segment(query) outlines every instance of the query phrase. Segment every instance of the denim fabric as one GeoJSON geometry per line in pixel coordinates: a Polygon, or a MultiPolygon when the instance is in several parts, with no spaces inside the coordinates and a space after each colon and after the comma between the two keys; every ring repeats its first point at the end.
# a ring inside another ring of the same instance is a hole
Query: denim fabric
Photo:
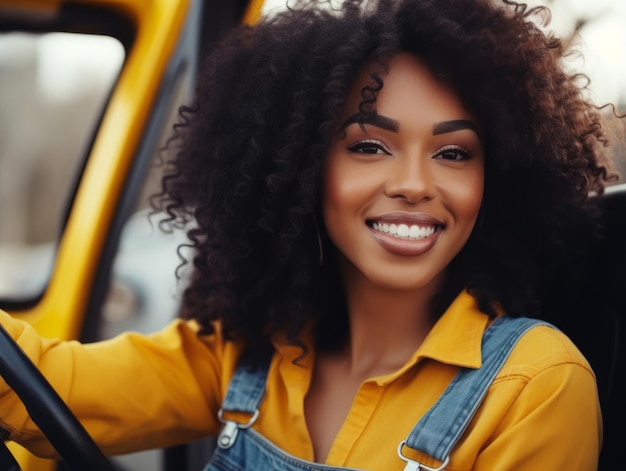
{"type": "MultiPolygon", "coordinates": [[[[482,350],[483,366],[478,369],[462,369],[453,380],[438,400],[414,427],[407,439],[398,446],[398,455],[407,463],[405,470],[428,470],[432,469],[401,456],[404,445],[427,454],[443,463],[438,469],[444,469],[452,449],[463,433],[485,396],[492,382],[518,341],[528,330],[537,325],[550,325],[534,319],[501,317],[486,330],[482,340],[482,350]]],[[[223,419],[224,426],[218,438],[218,447],[204,471],[243,471],[247,470],[318,471],[349,470],[355,468],[337,468],[306,461],[285,453],[251,428],[258,414],[258,408],[264,394],[269,362],[257,368],[242,365],[238,367],[232,379],[220,413],[231,411],[250,413],[252,417],[248,423],[240,424],[223,419]]]]}
{"type": "Polygon", "coordinates": [[[349,470],[360,471],[353,468],[340,468],[327,466],[300,459],[284,452],[252,429],[242,430],[232,447],[226,450],[218,447],[204,471],[243,471],[247,470],[270,471],[330,471],[349,470]]]}
{"type": "Polygon", "coordinates": [[[253,414],[258,408],[265,392],[266,379],[269,367],[269,359],[255,367],[247,365],[239,365],[231,380],[227,394],[220,408],[224,411],[240,412],[253,414]]]}
{"type": "Polygon", "coordinates": [[[491,384],[520,338],[535,325],[550,325],[537,319],[500,317],[484,333],[482,341],[482,366],[477,369],[463,368],[455,377],[437,401],[415,426],[406,441],[406,445],[441,461],[445,460],[465,430],[485,396],[491,384]]]}

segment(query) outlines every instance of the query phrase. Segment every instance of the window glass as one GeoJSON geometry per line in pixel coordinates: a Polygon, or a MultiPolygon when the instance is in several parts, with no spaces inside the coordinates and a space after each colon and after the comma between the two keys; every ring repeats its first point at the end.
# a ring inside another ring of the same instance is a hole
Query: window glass
{"type": "MultiPolygon", "coordinates": [[[[610,102],[615,105],[617,114],[626,114],[626,57],[624,50],[626,43],[626,3],[622,0],[542,0],[530,3],[549,6],[552,12],[552,18],[549,26],[575,50],[580,51],[582,55],[572,55],[567,61],[565,65],[574,71],[583,73],[589,78],[588,97],[600,107],[610,102]]],[[[607,107],[602,110],[607,119],[607,131],[611,144],[611,156],[621,179],[612,183],[626,183],[626,120],[616,118],[612,108],[607,107]]]]}
{"type": "Polygon", "coordinates": [[[156,331],[177,316],[182,292],[185,286],[184,277],[185,270],[176,271],[181,262],[177,247],[187,242],[186,231],[180,228],[175,228],[170,231],[163,231],[159,226],[160,214],[153,214],[148,198],[159,189],[163,168],[160,164],[159,153],[146,181],[137,208],[125,224],[121,234],[117,252],[113,261],[111,277],[109,281],[108,294],[103,305],[97,335],[98,339],[106,339],[128,330],[146,333],[156,331]]]}
{"type": "Polygon", "coordinates": [[[181,105],[189,102],[192,93],[193,71],[188,69],[179,76],[168,102],[168,114],[159,136],[157,147],[150,166],[144,177],[143,185],[134,210],[124,224],[113,261],[107,296],[102,307],[97,335],[99,339],[108,338],[124,331],[153,332],[177,316],[181,293],[184,286],[184,270],[176,272],[181,262],[178,247],[187,241],[186,230],[181,228],[164,231],[158,226],[163,214],[154,214],[149,197],[161,191],[161,181],[164,171],[168,168],[165,162],[172,157],[166,143],[173,133],[173,125],[178,119],[178,111],[181,105]]]}
{"type": "Polygon", "coordinates": [[[29,301],[41,294],[45,288],[55,257],[55,246],[63,227],[64,216],[69,204],[74,186],[106,100],[123,64],[125,52],[120,42],[109,36],[63,33],[36,34],[17,32],[0,32],[0,163],[0,300],[29,301]]]}

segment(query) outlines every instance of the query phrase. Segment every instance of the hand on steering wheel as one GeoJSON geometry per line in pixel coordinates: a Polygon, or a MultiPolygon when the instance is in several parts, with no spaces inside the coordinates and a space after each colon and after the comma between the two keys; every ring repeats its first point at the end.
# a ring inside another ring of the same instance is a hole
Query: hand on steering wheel
{"type": "MultiPolygon", "coordinates": [[[[31,417],[42,431],[68,467],[73,471],[115,471],[113,467],[66,405],[35,366],[8,334],[4,328],[0,325],[0,375],[23,402],[31,417]]],[[[15,461],[6,447],[0,449],[0,462],[5,470],[20,470],[15,465],[15,461]]]]}

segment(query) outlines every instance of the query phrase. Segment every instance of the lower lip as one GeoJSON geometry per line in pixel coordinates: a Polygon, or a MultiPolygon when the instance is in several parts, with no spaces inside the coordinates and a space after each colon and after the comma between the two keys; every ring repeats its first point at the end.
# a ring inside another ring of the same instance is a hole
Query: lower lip
{"type": "Polygon", "coordinates": [[[403,239],[395,237],[389,234],[385,233],[369,228],[377,242],[387,251],[397,255],[406,256],[416,256],[421,255],[429,251],[434,245],[442,231],[440,230],[435,231],[432,235],[422,239],[415,240],[403,239]]]}

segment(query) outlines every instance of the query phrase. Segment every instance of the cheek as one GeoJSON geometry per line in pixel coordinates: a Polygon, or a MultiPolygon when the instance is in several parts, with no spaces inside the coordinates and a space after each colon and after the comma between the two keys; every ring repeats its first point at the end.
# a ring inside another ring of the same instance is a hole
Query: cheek
{"type": "Polygon", "coordinates": [[[353,189],[350,184],[335,173],[326,175],[323,198],[323,218],[326,231],[335,246],[342,246],[341,240],[343,235],[347,235],[349,228],[348,222],[354,206],[354,199],[353,189]]]}
{"type": "Polygon", "coordinates": [[[336,155],[330,157],[326,164],[324,175],[324,181],[322,199],[322,209],[325,228],[328,235],[336,247],[343,251],[347,249],[356,235],[362,219],[363,210],[367,206],[371,196],[371,183],[363,170],[357,166],[351,164],[350,160],[336,155]]]}
{"type": "Polygon", "coordinates": [[[468,218],[471,218],[472,222],[472,228],[476,220],[482,204],[484,192],[484,177],[481,172],[480,176],[476,177],[466,189],[462,198],[465,202],[465,210],[468,218]]]}
{"type": "Polygon", "coordinates": [[[354,207],[359,202],[362,190],[359,186],[348,180],[339,178],[331,178],[326,181],[324,196],[324,206],[330,210],[346,210],[354,207]]]}
{"type": "Polygon", "coordinates": [[[327,163],[324,174],[323,201],[323,205],[325,216],[328,217],[332,213],[338,213],[344,211],[354,210],[361,200],[364,189],[364,182],[363,175],[359,175],[350,165],[341,162],[341,159],[331,158],[327,163]]]}
{"type": "Polygon", "coordinates": [[[461,176],[457,179],[456,184],[448,186],[448,202],[454,203],[454,211],[459,221],[464,223],[473,225],[477,217],[482,204],[484,189],[484,174],[483,176],[482,166],[474,172],[467,173],[461,176]]]}
{"type": "Polygon", "coordinates": [[[478,214],[482,203],[484,191],[484,185],[483,178],[478,178],[469,185],[468,185],[461,194],[460,198],[464,203],[466,214],[475,218],[478,214]]]}

